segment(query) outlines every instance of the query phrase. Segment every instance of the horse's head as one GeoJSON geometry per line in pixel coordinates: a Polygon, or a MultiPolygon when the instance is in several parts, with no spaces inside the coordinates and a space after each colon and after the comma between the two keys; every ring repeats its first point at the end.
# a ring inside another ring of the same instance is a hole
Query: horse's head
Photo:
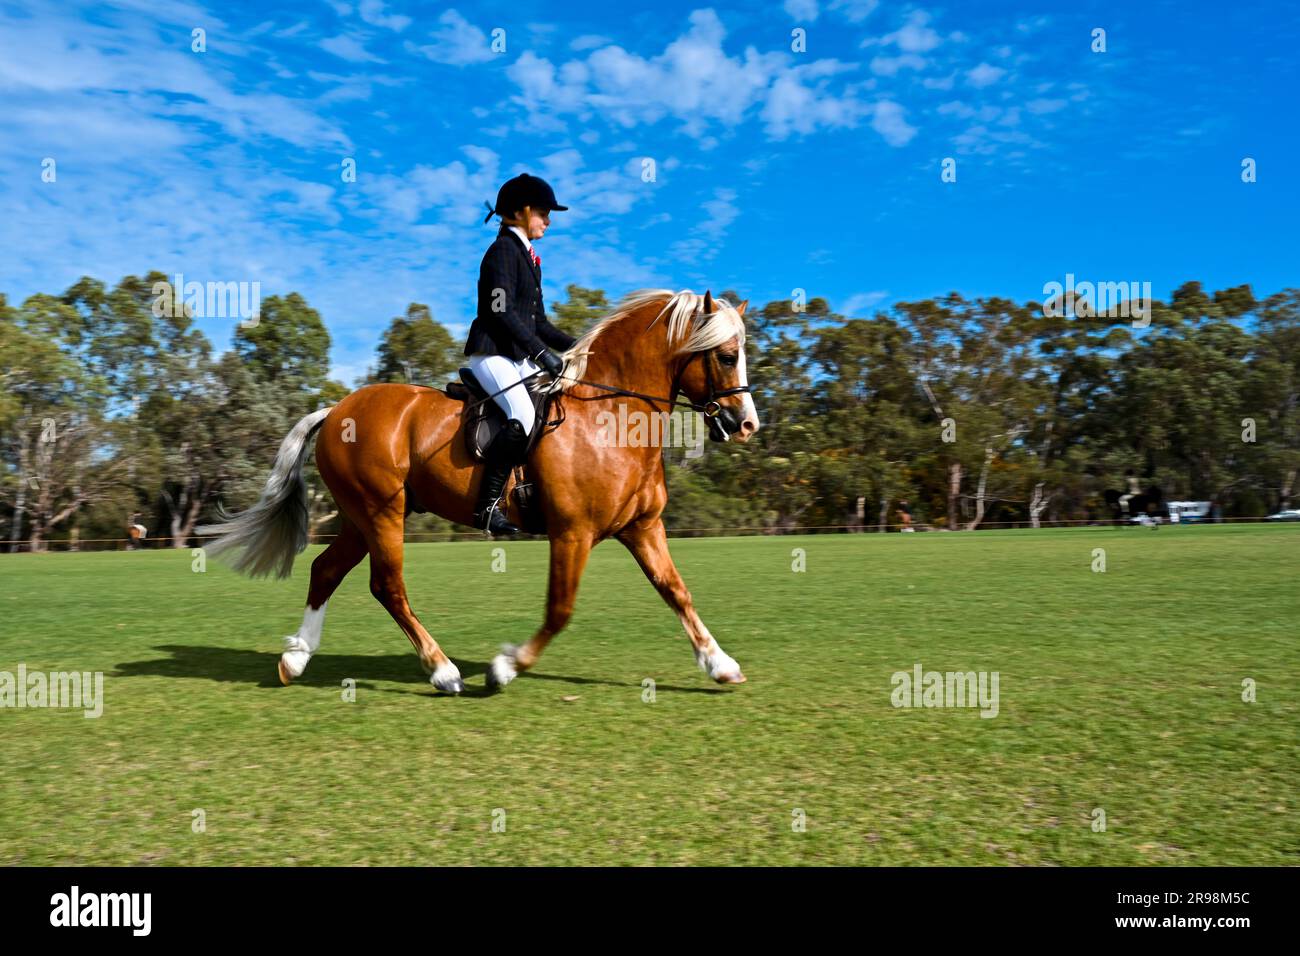
{"type": "Polygon", "coordinates": [[[748,300],[734,306],[722,299],[715,300],[707,290],[697,311],[692,317],[689,334],[685,337],[682,364],[676,378],[676,389],[704,412],[712,441],[728,441],[733,435],[746,442],[760,427],[757,411],[749,390],[746,367],[744,313],[748,300]]]}
{"type": "MultiPolygon", "coordinates": [[[[673,399],[684,399],[704,413],[712,440],[727,441],[734,435],[744,442],[761,427],[747,380],[743,313],[748,301],[734,307],[724,299],[714,299],[709,291],[702,295],[686,290],[643,289],[626,295],[617,309],[587,332],[565,355],[566,370],[558,385],[561,392],[582,384],[590,361],[599,358],[602,375],[610,376],[601,386],[617,385],[627,388],[630,383],[647,381],[643,376],[659,361],[667,360],[673,399]]],[[[638,384],[631,387],[666,396],[667,382],[654,387],[638,384]]]]}

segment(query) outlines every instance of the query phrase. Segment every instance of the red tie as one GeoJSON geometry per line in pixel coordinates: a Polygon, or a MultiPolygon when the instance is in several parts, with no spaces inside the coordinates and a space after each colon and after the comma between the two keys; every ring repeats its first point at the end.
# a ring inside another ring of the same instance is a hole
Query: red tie
{"type": "Polygon", "coordinates": [[[535,268],[540,268],[540,257],[534,250],[530,249],[531,257],[535,268]]]}

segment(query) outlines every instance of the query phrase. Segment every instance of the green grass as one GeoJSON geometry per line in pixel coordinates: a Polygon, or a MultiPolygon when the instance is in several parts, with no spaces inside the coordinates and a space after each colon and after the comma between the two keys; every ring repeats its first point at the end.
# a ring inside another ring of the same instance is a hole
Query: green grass
{"type": "Polygon", "coordinates": [[[299,684],[282,689],[274,677],[282,637],[298,628],[310,560],[300,558],[292,582],[249,582],[216,565],[193,574],[189,551],[0,557],[0,670],[103,670],[106,711],[97,721],[70,710],[0,709],[0,864],[1300,864],[1294,801],[1300,789],[1300,599],[1296,577],[1300,527],[1224,527],[680,540],[672,548],[705,622],[750,677],[745,686],[718,688],[697,670],[681,627],[618,544],[601,545],[588,567],[574,619],[536,667],[497,696],[482,696],[484,667],[501,643],[526,638],[538,624],[545,590],[546,544],[506,543],[507,573],[492,573],[491,543],[410,545],[406,557],[412,605],[465,674],[470,690],[458,699],[434,695],[405,638],[369,594],[363,565],[331,601],[321,650],[299,684]],[[982,720],[976,710],[893,708],[891,674],[920,662],[926,669],[1000,672],[1000,713],[982,720]],[[791,573],[791,549],[806,549],[807,572],[791,573]],[[1257,702],[1241,701],[1243,678],[1257,681],[1257,702]],[[1096,547],[1106,548],[1107,572],[1090,571],[1096,547]],[[207,832],[191,832],[192,809],[205,810],[207,832]],[[342,701],[343,679],[356,679],[356,703],[342,701]],[[642,702],[642,679],[657,682],[656,701],[642,702]],[[1096,807],[1106,811],[1106,832],[1091,829],[1096,807]],[[505,810],[506,832],[492,832],[495,809],[505,810]],[[791,829],[794,809],[805,811],[806,832],[791,829]]]}

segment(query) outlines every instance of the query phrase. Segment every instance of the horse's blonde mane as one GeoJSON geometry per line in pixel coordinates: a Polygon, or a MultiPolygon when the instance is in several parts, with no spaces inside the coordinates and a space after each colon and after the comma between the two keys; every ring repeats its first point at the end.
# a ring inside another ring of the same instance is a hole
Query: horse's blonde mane
{"type": "Polygon", "coordinates": [[[743,319],[732,303],[720,297],[713,298],[716,308],[709,321],[697,322],[696,317],[703,311],[704,295],[685,290],[675,292],[665,289],[643,289],[628,293],[618,304],[613,312],[606,316],[575,342],[574,346],[564,354],[566,370],[559,384],[559,391],[567,390],[585,376],[588,358],[601,335],[609,326],[650,303],[662,300],[662,307],[647,327],[646,332],[665,317],[667,342],[678,352],[698,352],[716,348],[737,337],[744,343],[745,331],[743,319]]]}

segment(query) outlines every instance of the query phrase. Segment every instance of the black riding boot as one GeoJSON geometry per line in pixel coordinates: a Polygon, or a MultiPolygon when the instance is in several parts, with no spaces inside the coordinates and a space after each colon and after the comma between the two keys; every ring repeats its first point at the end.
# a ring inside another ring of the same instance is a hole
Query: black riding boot
{"type": "Polygon", "coordinates": [[[474,515],[474,526],[494,536],[505,536],[519,534],[521,530],[508,521],[501,506],[502,491],[512,468],[522,456],[527,444],[527,436],[519,422],[512,418],[498,434],[489,449],[474,515]]]}

